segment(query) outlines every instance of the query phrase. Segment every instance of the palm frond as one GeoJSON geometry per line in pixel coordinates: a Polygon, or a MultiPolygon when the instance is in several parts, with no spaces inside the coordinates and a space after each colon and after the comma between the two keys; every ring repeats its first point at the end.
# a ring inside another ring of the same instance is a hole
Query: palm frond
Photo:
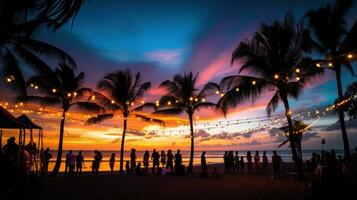
{"type": "Polygon", "coordinates": [[[71,106],[75,106],[80,109],[86,111],[97,113],[105,112],[105,109],[97,104],[92,102],[75,102],[71,104],[71,106]]]}
{"type": "Polygon", "coordinates": [[[178,115],[183,113],[185,111],[181,108],[166,108],[168,109],[163,109],[157,110],[154,112],[153,113],[153,114],[164,115],[178,115]]]}
{"type": "Polygon", "coordinates": [[[2,53],[1,60],[2,67],[0,68],[1,70],[0,72],[2,80],[4,80],[8,78],[9,77],[13,77],[14,79],[15,80],[8,84],[11,88],[18,92],[20,93],[18,94],[25,95],[26,93],[26,89],[24,77],[19,64],[19,61],[9,49],[5,48],[4,48],[2,53]]]}
{"type": "Polygon", "coordinates": [[[114,114],[101,114],[99,115],[98,115],[94,117],[89,118],[86,123],[89,124],[96,124],[106,120],[110,119],[114,117],[114,114]]]}
{"type": "Polygon", "coordinates": [[[151,118],[144,115],[137,114],[133,114],[133,116],[134,116],[145,122],[160,124],[160,125],[165,126],[165,122],[162,120],[154,118],[151,118]]]}
{"type": "Polygon", "coordinates": [[[56,47],[41,41],[29,38],[23,40],[23,38],[16,38],[14,39],[22,40],[21,45],[26,48],[36,53],[41,56],[45,56],[47,58],[53,59],[56,61],[60,61],[66,63],[68,63],[71,67],[76,68],[76,64],[73,58],[65,52],[62,50],[56,47]]]}
{"type": "Polygon", "coordinates": [[[157,110],[157,107],[155,103],[152,103],[149,102],[145,103],[140,106],[136,107],[130,111],[141,111],[146,108],[150,109],[157,110]]]}
{"type": "Polygon", "coordinates": [[[279,93],[280,92],[276,91],[272,98],[269,102],[266,109],[268,116],[270,116],[273,111],[275,111],[278,106],[280,98],[279,93]]]}

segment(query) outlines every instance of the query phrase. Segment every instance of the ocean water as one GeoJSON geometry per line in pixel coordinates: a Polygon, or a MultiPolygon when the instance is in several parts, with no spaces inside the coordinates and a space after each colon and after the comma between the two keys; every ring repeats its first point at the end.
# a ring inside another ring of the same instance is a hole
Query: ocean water
{"type": "MultiPolygon", "coordinates": [[[[120,151],[101,151],[103,158],[100,168],[101,171],[106,171],[110,170],[109,165],[109,159],[112,153],[115,153],[115,160],[116,158],[115,167],[116,171],[119,169],[120,151]]],[[[208,164],[223,163],[223,158],[224,150],[211,150],[206,152],[206,159],[208,164]]],[[[83,157],[84,155],[85,164],[83,168],[84,171],[91,171],[91,164],[93,160],[94,152],[89,150],[84,150],[86,151],[82,151],[83,157]]],[[[290,150],[276,150],[278,154],[282,157],[283,162],[292,162],[292,155],[290,150]]],[[[304,160],[310,159],[313,152],[320,153],[322,150],[303,150],[302,152],[304,160]]],[[[187,166],[189,161],[190,151],[180,151],[183,159],[183,164],[187,166]]],[[[194,165],[200,165],[200,158],[202,151],[195,151],[194,158],[194,165]]],[[[55,162],[56,158],[57,151],[51,151],[52,157],[49,166],[49,170],[52,170],[55,162]]],[[[137,162],[142,162],[144,153],[146,151],[137,151],[136,154],[137,158],[137,162]]],[[[68,151],[63,151],[62,160],[63,161],[61,165],[60,171],[64,171],[64,166],[65,156],[68,151]]],[[[124,161],[130,160],[130,151],[125,151],[124,156],[124,161]]],[[[269,162],[271,162],[272,152],[274,150],[265,150],[266,151],[269,162]]],[[[238,155],[245,157],[247,152],[246,150],[238,151],[238,155]]],[[[343,155],[343,150],[336,150],[336,155],[343,155]]],[[[78,154],[78,150],[73,150],[73,152],[76,156],[78,154]]],[[[256,150],[251,150],[252,154],[254,154],[256,150]]],[[[261,157],[263,150],[259,150],[261,157]]],[[[176,152],[174,149],[173,151],[174,155],[176,152]]],[[[149,151],[151,156],[152,151],[149,151]]],[[[150,161],[150,167],[152,164],[150,161]]],[[[124,165],[125,168],[125,161],[124,165]]],[[[161,151],[158,152],[161,153],[161,151]]]]}

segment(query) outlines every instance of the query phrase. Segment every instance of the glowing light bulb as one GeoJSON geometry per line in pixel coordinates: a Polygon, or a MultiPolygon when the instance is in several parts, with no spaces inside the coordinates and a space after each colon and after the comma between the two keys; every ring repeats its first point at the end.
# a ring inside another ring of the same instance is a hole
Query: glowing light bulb
{"type": "Polygon", "coordinates": [[[144,104],[146,102],[143,100],[142,99],[141,104],[144,104]]]}
{"type": "Polygon", "coordinates": [[[115,101],[113,100],[111,100],[111,104],[115,104],[115,101]]]}
{"type": "Polygon", "coordinates": [[[352,54],[348,54],[347,56],[349,59],[353,58],[353,55],[352,54]]]}
{"type": "Polygon", "coordinates": [[[205,98],[204,98],[200,101],[205,102],[205,98]]]}
{"type": "Polygon", "coordinates": [[[240,89],[238,87],[235,89],[237,93],[238,92],[239,92],[240,89]]]}
{"type": "Polygon", "coordinates": [[[330,62],[329,64],[328,62],[328,66],[331,67],[334,65],[330,62]]]}
{"type": "Polygon", "coordinates": [[[57,91],[54,87],[52,90],[53,93],[56,93],[57,91]]]}
{"type": "Polygon", "coordinates": [[[37,90],[38,88],[37,84],[35,87],[34,85],[34,89],[37,90]]]}
{"type": "Polygon", "coordinates": [[[190,97],[189,100],[192,101],[193,101],[193,97],[190,97]]]}
{"type": "Polygon", "coordinates": [[[296,77],[296,81],[299,81],[300,79],[300,77],[296,77]]]}
{"type": "Polygon", "coordinates": [[[256,81],[254,79],[252,82],[252,85],[256,85],[256,81]]]}
{"type": "Polygon", "coordinates": [[[319,68],[322,66],[318,63],[317,62],[316,67],[320,67],[319,68]]]}
{"type": "Polygon", "coordinates": [[[220,92],[218,90],[214,93],[219,94],[220,92]]]}
{"type": "Polygon", "coordinates": [[[300,73],[300,69],[298,68],[296,68],[295,71],[296,73],[300,73]]]}
{"type": "Polygon", "coordinates": [[[171,101],[168,101],[167,104],[169,107],[171,105],[171,101]]]}
{"type": "Polygon", "coordinates": [[[68,93],[67,96],[70,97],[73,95],[70,93],[68,93]]]}
{"type": "Polygon", "coordinates": [[[91,98],[92,102],[93,101],[96,99],[95,95],[92,95],[91,98]]]}
{"type": "Polygon", "coordinates": [[[279,77],[278,73],[277,75],[276,73],[274,76],[275,79],[278,79],[279,77]]]}

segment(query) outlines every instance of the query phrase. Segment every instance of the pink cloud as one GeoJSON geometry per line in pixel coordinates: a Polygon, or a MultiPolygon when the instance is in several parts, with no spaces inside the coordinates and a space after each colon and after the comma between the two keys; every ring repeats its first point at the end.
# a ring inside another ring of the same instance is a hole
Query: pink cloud
{"type": "Polygon", "coordinates": [[[159,62],[163,64],[173,65],[177,65],[178,64],[182,61],[181,54],[182,54],[182,50],[180,49],[177,49],[173,50],[160,50],[149,52],[148,51],[145,55],[149,60],[159,62]]]}

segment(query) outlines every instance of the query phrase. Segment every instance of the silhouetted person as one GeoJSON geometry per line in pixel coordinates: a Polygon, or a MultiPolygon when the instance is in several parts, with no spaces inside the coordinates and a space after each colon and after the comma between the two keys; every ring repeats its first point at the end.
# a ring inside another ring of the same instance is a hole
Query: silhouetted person
{"type": "Polygon", "coordinates": [[[255,155],[254,156],[254,162],[255,168],[255,172],[258,173],[260,172],[260,158],[259,151],[256,151],[255,155]]]}
{"type": "Polygon", "coordinates": [[[69,164],[69,154],[73,152],[71,150],[68,152],[67,153],[65,156],[65,168],[64,175],[66,176],[68,172],[69,164]]]}
{"type": "Polygon", "coordinates": [[[130,162],[131,168],[130,168],[132,173],[134,173],[134,171],[136,167],[136,151],[135,149],[131,149],[130,158],[130,162]]]}
{"type": "Polygon", "coordinates": [[[268,158],[266,154],[266,151],[263,151],[263,165],[262,163],[263,172],[266,172],[266,169],[268,165],[268,158]]]}
{"type": "Polygon", "coordinates": [[[148,150],[146,150],[143,156],[144,173],[146,174],[148,173],[149,161],[150,155],[148,150]]]}
{"type": "Polygon", "coordinates": [[[162,167],[163,169],[166,165],[166,155],[164,150],[162,150],[161,155],[160,154],[162,167]]]}
{"type": "MultiPolygon", "coordinates": [[[[11,181],[15,180],[16,173],[16,169],[18,158],[18,148],[19,148],[15,141],[16,140],[15,137],[9,137],[11,138],[7,139],[7,144],[5,144],[3,150],[4,150],[4,154],[3,158],[6,163],[6,175],[9,179],[11,181]]],[[[5,165],[2,162],[0,165],[3,166],[5,165]]]]}
{"type": "Polygon", "coordinates": [[[173,160],[174,156],[171,150],[168,150],[167,157],[167,163],[166,168],[169,169],[170,167],[172,173],[173,171],[173,160]]]}
{"type": "Polygon", "coordinates": [[[224,166],[225,170],[224,168],[224,174],[228,174],[229,172],[229,164],[228,151],[225,151],[224,156],[223,154],[224,166]]]}
{"type": "Polygon", "coordinates": [[[201,157],[201,167],[202,171],[206,171],[207,169],[207,165],[206,158],[205,154],[206,156],[206,152],[204,151],[203,150],[201,157]]]}
{"type": "Polygon", "coordinates": [[[114,173],[115,158],[115,153],[112,153],[110,159],[109,160],[109,164],[111,172],[111,175],[115,174],[114,173]]]}
{"type": "Polygon", "coordinates": [[[138,163],[135,169],[135,175],[138,176],[142,176],[143,174],[141,168],[141,162],[138,162],[138,163]]]}
{"type": "Polygon", "coordinates": [[[94,161],[92,163],[92,171],[93,175],[98,175],[99,170],[101,161],[102,161],[102,154],[97,150],[95,150],[94,153],[94,161]]]}
{"type": "Polygon", "coordinates": [[[76,157],[72,152],[72,150],[70,150],[68,156],[68,160],[69,176],[74,176],[75,171],[76,157]]]}
{"type": "Polygon", "coordinates": [[[228,168],[229,174],[231,174],[234,167],[234,158],[233,151],[229,151],[228,154],[228,168]]]}
{"type": "Polygon", "coordinates": [[[175,155],[175,171],[177,175],[178,173],[178,175],[183,173],[182,170],[182,157],[180,153],[180,150],[177,150],[177,153],[175,155]]]}
{"type": "Polygon", "coordinates": [[[235,152],[234,161],[234,165],[233,172],[235,172],[235,170],[238,174],[239,170],[239,158],[238,151],[235,152]]]}
{"type": "Polygon", "coordinates": [[[252,164],[253,166],[252,160],[252,156],[250,151],[248,151],[246,157],[247,160],[248,174],[253,174],[253,170],[252,167],[253,167],[252,164]]]}
{"type": "Polygon", "coordinates": [[[278,155],[276,151],[273,151],[272,162],[273,164],[274,178],[275,179],[279,177],[280,177],[280,167],[282,160],[280,156],[278,155]]]}
{"type": "Polygon", "coordinates": [[[76,157],[76,175],[82,175],[82,170],[84,163],[84,158],[82,154],[82,151],[79,151],[79,153],[76,157]]]}
{"type": "Polygon", "coordinates": [[[50,150],[51,149],[47,148],[46,149],[43,153],[43,175],[46,176],[48,175],[48,170],[49,162],[52,157],[51,152],[50,154],[50,150]]]}
{"type": "Polygon", "coordinates": [[[244,165],[245,165],[244,161],[244,157],[242,155],[240,158],[240,172],[243,173],[244,171],[244,165]]]}
{"type": "Polygon", "coordinates": [[[158,152],[157,153],[156,149],[153,149],[153,152],[151,158],[153,160],[153,164],[152,173],[154,173],[159,171],[159,164],[160,156],[158,152]],[[157,168],[157,171],[154,169],[157,168]]]}

